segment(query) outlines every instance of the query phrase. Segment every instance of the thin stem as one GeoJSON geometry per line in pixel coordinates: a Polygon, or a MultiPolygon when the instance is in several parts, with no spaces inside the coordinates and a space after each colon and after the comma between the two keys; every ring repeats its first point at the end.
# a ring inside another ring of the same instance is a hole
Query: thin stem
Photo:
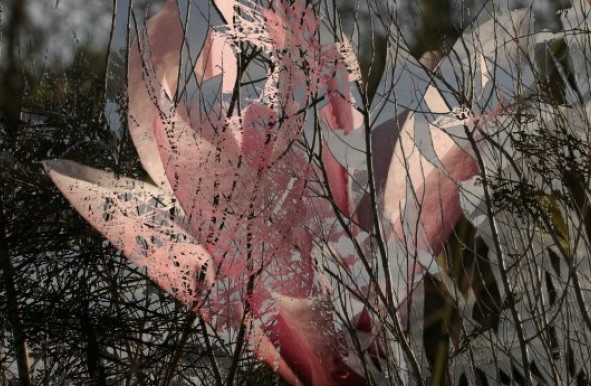
{"type": "MultiPolygon", "coordinates": [[[[500,269],[500,274],[503,287],[506,296],[512,295],[512,291],[507,274],[507,270],[501,247],[500,238],[497,229],[494,213],[492,209],[492,196],[488,186],[487,173],[484,161],[476,143],[473,134],[466,125],[464,131],[473,150],[479,167],[482,174],[482,184],[485,197],[486,215],[491,231],[491,235],[497,258],[500,269]]],[[[518,312],[513,304],[509,307],[515,326],[515,328],[519,342],[522,364],[523,364],[525,385],[531,386],[532,382],[527,351],[527,345],[518,312]]]]}

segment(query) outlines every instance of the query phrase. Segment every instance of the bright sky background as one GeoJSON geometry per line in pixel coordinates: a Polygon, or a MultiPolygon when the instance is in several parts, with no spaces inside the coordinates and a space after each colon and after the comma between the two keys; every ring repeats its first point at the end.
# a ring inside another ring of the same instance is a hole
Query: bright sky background
{"type": "MultiPolygon", "coordinates": [[[[80,47],[89,46],[93,51],[106,53],[111,31],[113,2],[104,0],[97,1],[89,0],[25,0],[26,23],[21,30],[21,36],[20,53],[25,61],[33,65],[37,69],[43,65],[61,65],[66,66],[71,63],[76,51],[80,47]]],[[[134,2],[136,9],[146,9],[148,13],[152,13],[162,1],[139,0],[134,2]],[[144,4],[149,3],[149,8],[144,4]]],[[[4,31],[10,16],[10,7],[1,5],[0,25],[4,31]]],[[[129,4],[128,0],[117,2],[129,4]]]]}

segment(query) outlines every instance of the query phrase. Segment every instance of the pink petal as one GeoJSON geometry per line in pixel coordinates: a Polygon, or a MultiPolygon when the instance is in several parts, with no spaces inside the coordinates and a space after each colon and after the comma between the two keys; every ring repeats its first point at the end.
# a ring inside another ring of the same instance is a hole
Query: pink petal
{"type": "MultiPolygon", "coordinates": [[[[376,192],[377,197],[384,197],[384,193],[389,170],[396,145],[399,138],[399,133],[409,116],[409,112],[407,109],[395,119],[389,120],[379,125],[372,130],[372,151],[373,173],[376,192]]],[[[367,230],[374,228],[375,212],[371,205],[371,201],[368,192],[360,201],[356,209],[355,218],[358,224],[363,228],[367,230]]],[[[383,211],[383,200],[378,200],[378,212],[383,211]]]]}
{"type": "Polygon", "coordinates": [[[165,192],[152,185],[135,180],[124,178],[117,178],[109,173],[81,165],[71,161],[55,160],[44,162],[44,166],[57,187],[85,219],[105,236],[115,247],[119,249],[133,262],[141,267],[146,267],[148,275],[165,291],[173,294],[184,303],[193,307],[200,298],[200,292],[205,288],[210,288],[214,280],[215,270],[210,256],[170,215],[170,210],[174,208],[171,198],[166,196],[165,192]]]}
{"type": "Polygon", "coordinates": [[[242,150],[244,158],[249,165],[255,169],[266,168],[270,164],[276,137],[275,130],[276,132],[277,117],[275,112],[269,107],[262,104],[252,104],[245,108],[242,115],[243,125],[243,135],[242,150]]]}
{"type": "Polygon", "coordinates": [[[280,16],[275,13],[272,9],[269,9],[264,12],[266,30],[268,34],[269,38],[273,43],[274,49],[280,49],[284,47],[286,38],[285,39],[286,29],[284,23],[280,16]]]}
{"type": "Polygon", "coordinates": [[[342,130],[347,134],[353,130],[358,128],[363,127],[363,115],[355,108],[353,99],[349,89],[349,76],[347,70],[343,64],[340,64],[335,67],[335,73],[325,77],[327,89],[328,104],[320,110],[320,117],[331,130],[342,130]]]}
{"type": "Polygon", "coordinates": [[[274,295],[274,299],[278,302],[279,314],[278,319],[263,328],[280,353],[282,358],[285,362],[305,385],[320,385],[324,386],[337,385],[365,385],[364,379],[347,367],[338,351],[338,344],[332,321],[332,310],[325,302],[274,295]]]}
{"type": "Polygon", "coordinates": [[[255,347],[255,354],[258,359],[268,364],[282,379],[284,381],[292,385],[301,385],[302,381],[297,376],[282,357],[280,353],[266,335],[260,331],[256,331],[251,339],[254,343],[255,347]]]}
{"type": "Polygon", "coordinates": [[[326,96],[329,102],[320,111],[320,117],[331,130],[343,130],[346,135],[353,130],[363,127],[364,121],[364,116],[355,106],[355,100],[351,92],[351,87],[358,87],[353,83],[360,80],[359,65],[349,41],[345,37],[343,43],[331,46],[325,50],[327,73],[322,77],[322,81],[326,88],[326,96]]]}
{"type": "MultiPolygon", "coordinates": [[[[180,51],[185,37],[176,2],[170,0],[160,12],[147,22],[145,33],[147,40],[141,32],[141,44],[136,40],[132,43],[129,53],[129,78],[128,82],[129,108],[129,124],[130,132],[144,168],[158,186],[170,190],[158,152],[152,126],[154,116],[167,111],[162,107],[161,100],[166,92],[171,99],[176,94],[179,72],[180,51]]],[[[210,32],[205,41],[205,45],[196,63],[195,74],[198,81],[203,82],[214,76],[223,74],[223,92],[232,92],[237,74],[235,55],[224,37],[217,33],[210,32]]],[[[226,7],[221,8],[227,11],[226,7]]]]}
{"type": "Polygon", "coordinates": [[[154,123],[157,146],[166,173],[176,197],[187,214],[190,230],[195,237],[208,237],[210,232],[217,232],[214,218],[220,218],[220,212],[230,204],[229,200],[236,204],[238,194],[232,194],[235,189],[234,184],[238,184],[239,193],[250,194],[249,190],[243,191],[242,181],[253,182],[239,178],[245,171],[240,167],[240,158],[233,134],[228,133],[214,140],[209,122],[192,128],[176,114],[172,113],[170,117],[163,120],[159,117],[155,117],[154,123]],[[214,142],[210,142],[199,134],[207,134],[214,142]]]}
{"type": "Polygon", "coordinates": [[[236,58],[227,38],[219,33],[211,31],[205,42],[205,45],[196,63],[194,71],[199,82],[202,83],[218,75],[223,75],[222,88],[222,93],[230,93],[233,91],[238,73],[236,58]]]}
{"type": "Polygon", "coordinates": [[[161,92],[161,84],[165,81],[175,90],[178,74],[178,55],[180,51],[183,32],[179,20],[178,11],[174,2],[167,2],[164,8],[147,22],[147,33],[150,44],[149,49],[142,44],[141,48],[136,39],[130,48],[129,59],[129,78],[128,82],[129,110],[129,130],[144,168],[157,185],[166,189],[170,189],[159,157],[153,134],[152,123],[154,115],[158,112],[153,98],[160,98],[161,92]],[[154,65],[157,73],[147,74],[150,63],[143,62],[149,57],[154,65]]]}
{"type": "Polygon", "coordinates": [[[411,229],[410,239],[406,243],[408,248],[431,252],[437,255],[462,215],[459,199],[458,184],[478,174],[479,170],[474,159],[466,150],[459,147],[448,134],[438,128],[431,126],[431,136],[435,152],[444,168],[439,168],[431,163],[421,154],[414,141],[414,117],[411,116],[401,132],[389,169],[385,192],[385,213],[393,228],[394,233],[400,240],[404,240],[403,226],[411,229]],[[410,212],[406,211],[407,205],[411,208],[410,212]],[[414,232],[418,224],[418,233],[414,232]]]}
{"type": "Polygon", "coordinates": [[[234,5],[235,1],[233,0],[213,0],[214,4],[222,16],[225,20],[225,22],[231,25],[234,13],[234,5]]]}

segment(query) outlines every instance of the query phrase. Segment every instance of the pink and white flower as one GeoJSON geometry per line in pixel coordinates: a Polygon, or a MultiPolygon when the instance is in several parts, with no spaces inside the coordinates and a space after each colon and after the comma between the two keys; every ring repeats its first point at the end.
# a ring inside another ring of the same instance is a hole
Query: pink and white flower
{"type": "MultiPolygon", "coordinates": [[[[373,154],[374,164],[388,162],[386,181],[377,193],[383,199],[384,213],[375,213],[377,208],[366,209],[361,220],[361,203],[351,194],[352,174],[335,159],[324,142],[321,160],[328,181],[318,178],[323,174],[300,142],[315,105],[319,106],[318,117],[326,128],[346,134],[365,129],[363,115],[357,108],[348,84],[359,81],[355,59],[345,43],[320,43],[320,16],[302,2],[274,2],[270,9],[244,2],[218,0],[214,3],[227,24],[207,31],[192,69],[185,74],[184,62],[194,54],[185,46],[188,36],[175,1],[171,1],[147,23],[145,30],[129,51],[129,129],[142,163],[152,182],[140,182],[63,160],[46,161],[45,166],[53,181],[81,215],[138,266],[145,267],[151,279],[218,328],[235,329],[244,324],[251,326],[247,335],[259,358],[273,367],[285,380],[293,384],[330,385],[363,384],[363,377],[345,363],[351,362],[335,325],[329,290],[317,268],[316,247],[340,237],[333,206],[322,196],[329,186],[333,204],[342,216],[371,230],[377,214],[392,236],[403,237],[409,191],[421,199],[422,210],[416,210],[416,248],[437,253],[461,215],[457,183],[479,173],[472,158],[441,130],[433,134],[435,152],[443,167],[430,164],[413,143],[412,116],[395,117],[381,126],[382,139],[398,138],[391,154],[373,154]],[[269,63],[265,83],[257,88],[259,94],[241,98],[241,67],[255,49],[261,51],[269,63]],[[401,120],[401,131],[392,123],[401,120]]],[[[362,312],[356,327],[374,338],[379,334],[362,312]]],[[[378,345],[369,342],[374,357],[379,356],[378,345]]]]}

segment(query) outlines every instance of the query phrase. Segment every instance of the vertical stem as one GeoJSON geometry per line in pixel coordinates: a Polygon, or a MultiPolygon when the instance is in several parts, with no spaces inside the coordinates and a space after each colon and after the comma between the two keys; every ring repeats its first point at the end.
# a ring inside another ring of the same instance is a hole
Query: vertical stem
{"type": "Polygon", "coordinates": [[[215,354],[214,349],[209,339],[206,322],[200,316],[199,320],[200,326],[202,330],[205,344],[207,352],[211,354],[208,355],[214,375],[216,384],[222,384],[222,377],[217,363],[215,354]]]}
{"type": "MultiPolygon", "coordinates": [[[[465,125],[465,133],[475,154],[476,160],[481,171],[482,175],[482,185],[485,198],[486,208],[486,216],[491,229],[491,235],[497,258],[497,262],[500,268],[500,274],[505,296],[508,297],[512,294],[511,285],[507,276],[507,272],[506,263],[501,248],[501,244],[500,237],[497,230],[497,225],[495,219],[495,215],[492,208],[492,198],[487,179],[487,172],[485,164],[473,134],[469,130],[465,125]]],[[[526,386],[532,385],[531,375],[527,351],[527,344],[517,309],[512,303],[509,308],[515,327],[519,343],[521,357],[524,373],[524,380],[526,386]]]]}
{"type": "MultiPolygon", "coordinates": [[[[191,312],[185,321],[180,339],[176,342],[175,347],[175,351],[173,357],[171,361],[167,367],[166,372],[163,383],[165,385],[169,385],[172,383],[176,370],[181,359],[184,353],[187,342],[193,330],[195,322],[198,316],[197,314],[191,312]]],[[[213,352],[210,353],[213,355],[213,352]]]]}
{"type": "Polygon", "coordinates": [[[0,250],[0,268],[2,271],[2,280],[4,284],[7,299],[8,317],[11,326],[14,339],[14,347],[18,370],[20,385],[27,386],[32,384],[30,368],[30,363],[25,331],[22,322],[17,298],[18,290],[16,282],[16,275],[14,267],[8,247],[8,241],[6,236],[7,224],[6,217],[4,211],[4,196],[0,201],[0,244],[2,247],[0,250]]]}
{"type": "MultiPolygon", "coordinates": [[[[12,193],[3,189],[0,199],[0,269],[2,273],[2,280],[6,291],[8,316],[14,339],[14,348],[17,364],[20,384],[24,386],[32,385],[29,355],[25,332],[20,313],[17,296],[18,292],[16,274],[11,255],[8,231],[10,225],[5,206],[5,200],[14,198],[16,166],[13,166],[11,172],[11,181],[8,185],[8,189],[13,188],[12,193]]],[[[20,118],[24,85],[24,76],[17,62],[18,54],[18,30],[25,20],[24,5],[24,0],[14,0],[10,11],[11,17],[7,24],[6,32],[5,51],[1,53],[7,58],[7,67],[0,72],[0,109],[4,114],[4,119],[2,123],[6,125],[9,149],[15,156],[17,134],[20,126],[20,118]]]]}
{"type": "Polygon", "coordinates": [[[454,312],[454,305],[453,301],[447,293],[443,293],[443,298],[444,304],[443,306],[442,317],[439,323],[439,335],[436,348],[434,368],[430,383],[433,386],[442,386],[448,384],[449,380],[447,375],[449,356],[450,338],[451,334],[452,320],[454,312]]]}

